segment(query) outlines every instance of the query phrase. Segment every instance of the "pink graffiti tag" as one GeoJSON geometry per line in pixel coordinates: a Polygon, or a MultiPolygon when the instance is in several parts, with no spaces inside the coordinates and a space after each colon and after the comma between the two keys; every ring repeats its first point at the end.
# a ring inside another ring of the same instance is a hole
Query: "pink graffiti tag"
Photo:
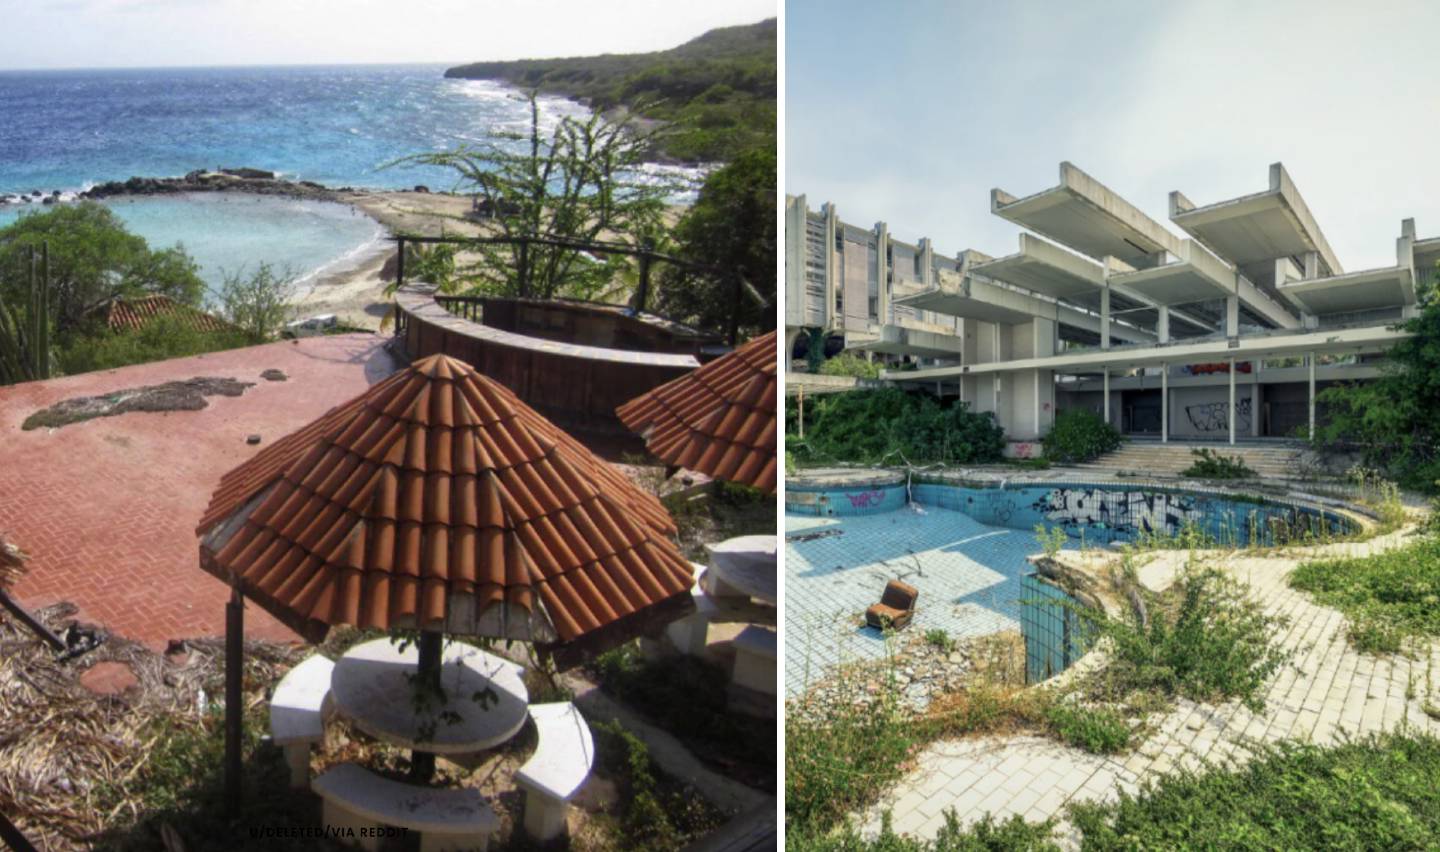
{"type": "Polygon", "coordinates": [[[879,490],[875,490],[853,494],[844,495],[849,499],[853,508],[867,508],[873,505],[879,505],[882,501],[884,497],[884,492],[879,490]]]}

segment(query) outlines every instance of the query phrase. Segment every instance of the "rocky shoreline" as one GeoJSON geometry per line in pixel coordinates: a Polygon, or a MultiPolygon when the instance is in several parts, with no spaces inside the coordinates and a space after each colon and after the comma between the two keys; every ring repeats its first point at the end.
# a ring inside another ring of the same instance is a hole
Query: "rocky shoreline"
{"type": "MultiPolygon", "coordinates": [[[[336,201],[367,192],[353,187],[330,188],[312,181],[293,181],[281,178],[273,172],[254,168],[223,168],[212,171],[194,170],[181,177],[156,178],[135,176],[123,181],[108,181],[79,193],[67,193],[57,189],[47,193],[37,190],[19,194],[0,194],[0,208],[18,205],[45,205],[78,200],[98,200],[122,196],[150,196],[210,192],[228,192],[280,196],[319,201],[336,201]]],[[[416,186],[414,192],[428,192],[428,187],[416,186]]]]}

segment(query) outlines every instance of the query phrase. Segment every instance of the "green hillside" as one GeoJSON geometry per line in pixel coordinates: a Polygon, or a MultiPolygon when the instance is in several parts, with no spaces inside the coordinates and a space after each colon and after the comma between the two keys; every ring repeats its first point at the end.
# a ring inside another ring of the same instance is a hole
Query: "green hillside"
{"type": "Polygon", "coordinates": [[[776,146],[777,39],[775,18],[754,24],[712,30],[678,47],[646,54],[609,54],[587,57],[473,63],[446,70],[447,78],[500,80],[521,88],[578,99],[601,111],[622,107],[635,110],[645,117],[671,124],[674,131],[660,153],[685,162],[728,161],[744,149],[776,146]]]}

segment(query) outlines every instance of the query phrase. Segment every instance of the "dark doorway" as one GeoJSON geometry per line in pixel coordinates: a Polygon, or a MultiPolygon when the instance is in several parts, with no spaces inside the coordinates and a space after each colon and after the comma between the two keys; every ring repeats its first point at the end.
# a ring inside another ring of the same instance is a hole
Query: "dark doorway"
{"type": "Polygon", "coordinates": [[[1162,434],[1162,398],[1160,389],[1122,391],[1122,431],[1128,434],[1162,434]]]}

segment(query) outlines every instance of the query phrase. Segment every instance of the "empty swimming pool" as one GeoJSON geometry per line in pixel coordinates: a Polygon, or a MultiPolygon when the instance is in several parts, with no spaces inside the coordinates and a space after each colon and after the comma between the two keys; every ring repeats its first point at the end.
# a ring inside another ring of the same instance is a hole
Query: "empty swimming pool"
{"type": "Polygon", "coordinates": [[[1132,541],[1143,535],[1175,535],[1188,528],[1222,544],[1270,543],[1351,532],[1355,524],[1344,515],[1298,501],[1252,497],[1228,492],[1102,482],[907,482],[903,475],[866,473],[835,478],[786,481],[786,691],[793,696],[839,662],[880,658],[886,653],[881,632],[864,626],[861,616],[891,578],[904,580],[921,590],[915,620],[906,632],[913,635],[937,628],[957,638],[1020,628],[1022,579],[1032,569],[1025,557],[1040,551],[1034,532],[1036,524],[1065,529],[1072,546],[1132,541]]]}

